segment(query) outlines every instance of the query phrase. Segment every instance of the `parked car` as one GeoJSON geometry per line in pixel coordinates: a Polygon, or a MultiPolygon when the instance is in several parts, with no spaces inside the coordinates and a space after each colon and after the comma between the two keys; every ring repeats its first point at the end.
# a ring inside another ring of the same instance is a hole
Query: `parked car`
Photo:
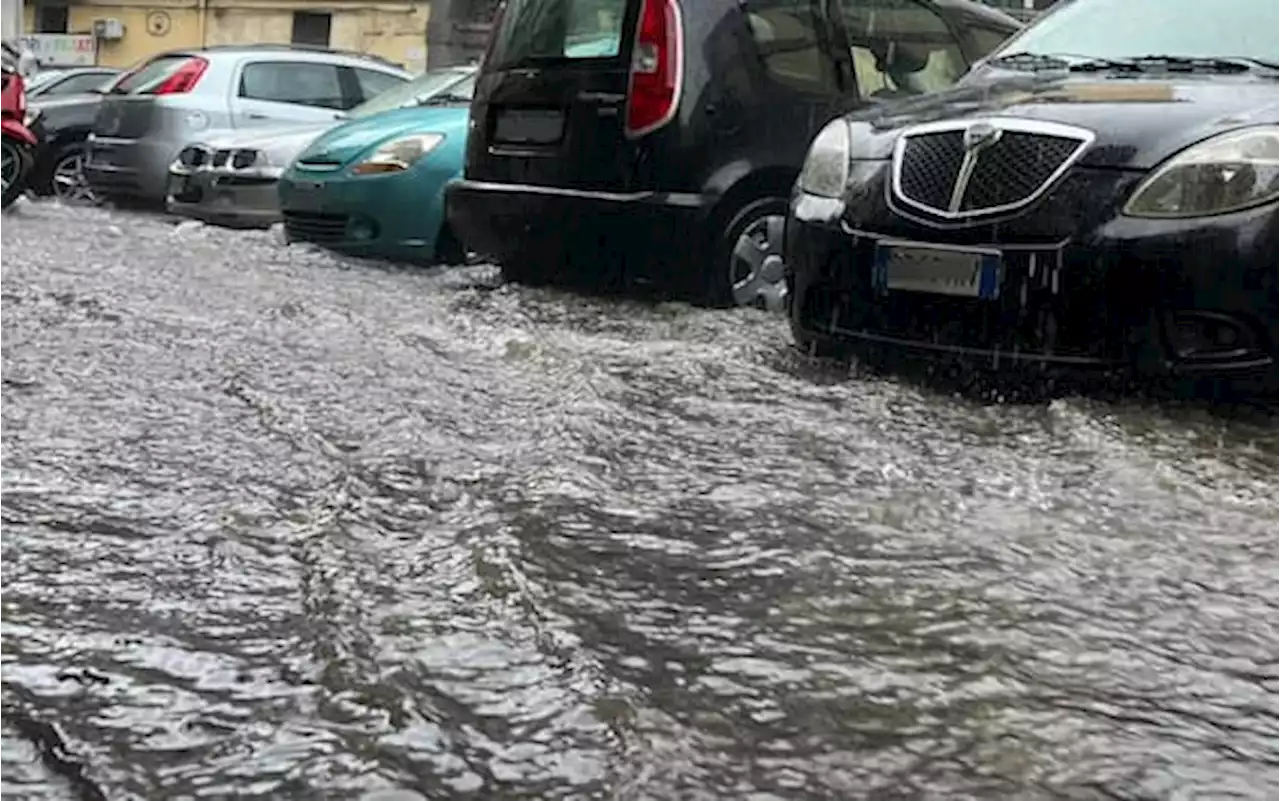
{"type": "Polygon", "coordinates": [[[248,128],[335,121],[341,114],[397,84],[411,80],[411,74],[380,59],[326,49],[275,45],[251,45],[169,51],[155,56],[120,78],[103,98],[96,115],[84,172],[93,190],[104,197],[162,202],[167,195],[170,164],[186,144],[202,131],[217,128],[248,128]]]}
{"type": "Polygon", "coordinates": [[[374,104],[386,110],[364,115],[324,132],[302,151],[280,179],[279,196],[287,240],[310,242],[351,254],[422,263],[437,261],[456,264],[465,254],[444,223],[444,185],[460,175],[476,68],[453,69],[443,86],[440,73],[429,73],[417,82],[390,91],[392,97],[375,99],[374,104]]]}
{"type": "Polygon", "coordinates": [[[81,94],[105,91],[122,72],[114,67],[89,67],[41,68],[32,79],[28,96],[31,99],[81,94]]]}
{"type": "Polygon", "coordinates": [[[83,173],[83,163],[86,153],[86,140],[92,129],[102,94],[90,92],[72,95],[42,95],[29,102],[30,114],[34,117],[32,127],[39,140],[35,155],[35,165],[33,171],[33,188],[38,194],[55,197],[67,201],[89,201],[94,199],[83,173]]]}
{"type": "Polygon", "coordinates": [[[448,189],[449,222],[467,246],[500,262],[506,279],[527,282],[617,279],[656,283],[714,305],[781,305],[783,288],[780,256],[787,199],[813,134],[841,111],[890,98],[945,88],[1020,26],[999,10],[966,0],[602,0],[583,16],[571,0],[510,0],[494,30],[473,106],[464,178],[448,189]],[[568,55],[567,43],[589,36],[609,41],[609,48],[582,58],[568,55]]]}
{"type": "Polygon", "coordinates": [[[240,227],[265,227],[281,220],[277,183],[287,167],[307,145],[328,129],[398,108],[431,105],[437,98],[464,95],[470,99],[476,67],[463,65],[428,72],[409,82],[397,84],[351,110],[339,121],[293,126],[214,131],[184,148],[170,167],[170,187],[167,203],[169,212],[216,224],[240,227]]]}
{"type": "Polygon", "coordinates": [[[785,250],[792,330],[799,346],[842,355],[892,353],[968,362],[999,370],[1060,368],[1232,378],[1264,377],[1274,387],[1277,375],[1277,193],[1280,188],[1277,11],[1275,0],[1217,0],[1209,17],[1197,0],[1066,0],[1002,47],[951,90],[832,121],[815,138],[791,202],[785,250]]]}

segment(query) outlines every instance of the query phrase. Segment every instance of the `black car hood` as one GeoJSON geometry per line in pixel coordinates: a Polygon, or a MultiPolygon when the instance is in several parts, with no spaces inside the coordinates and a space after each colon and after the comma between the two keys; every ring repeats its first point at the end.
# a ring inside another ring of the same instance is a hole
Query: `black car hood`
{"type": "Polygon", "coordinates": [[[1097,139],[1082,160],[1083,165],[1147,170],[1183,148],[1216,133],[1256,124],[1276,124],[1280,119],[1276,77],[1272,75],[1171,75],[1122,77],[1052,73],[1016,73],[991,69],[972,74],[960,83],[942,92],[879,105],[848,117],[854,125],[854,158],[887,158],[900,130],[924,122],[1004,116],[1077,125],[1095,132],[1097,139]]]}

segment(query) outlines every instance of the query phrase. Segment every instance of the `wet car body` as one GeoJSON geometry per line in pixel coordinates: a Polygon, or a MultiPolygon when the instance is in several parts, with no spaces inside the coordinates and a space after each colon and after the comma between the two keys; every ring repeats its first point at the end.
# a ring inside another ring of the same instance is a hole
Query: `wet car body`
{"type": "Polygon", "coordinates": [[[805,349],[868,356],[900,355],[997,371],[1222,378],[1275,385],[1277,330],[1277,207],[1274,197],[1221,213],[1181,218],[1132,215],[1126,208],[1158,169],[1189,148],[1224,134],[1271,129],[1279,122],[1276,75],[1270,69],[1164,69],[1156,65],[1142,70],[1021,73],[988,66],[948,92],[848,119],[849,177],[836,197],[807,192],[802,178],[793,194],[785,241],[794,339],[805,349]],[[994,134],[999,141],[986,149],[980,143],[967,189],[955,190],[967,142],[994,134]]]}
{"type": "Polygon", "coordinates": [[[84,182],[80,170],[86,145],[102,96],[96,92],[71,95],[41,95],[29,101],[29,109],[34,115],[33,130],[40,139],[35,155],[34,187],[38,193],[64,195],[68,180],[84,182]]]}
{"type": "MultiPolygon", "coordinates": [[[[755,305],[781,288],[778,251],[787,197],[813,133],[836,114],[874,101],[858,90],[852,54],[854,35],[832,3],[676,2],[672,0],[633,0],[611,4],[624,9],[616,54],[589,59],[520,56],[525,47],[508,22],[532,3],[510,4],[493,41],[517,43],[489,54],[478,86],[464,179],[448,188],[450,221],[468,247],[498,260],[509,279],[530,282],[612,283],[627,287],[648,284],[713,305],[755,305]],[[799,88],[768,65],[805,46],[826,77],[799,88]],[[749,258],[759,254],[751,234],[758,232],[766,258],[742,279],[731,269],[740,250],[749,258]],[[757,27],[800,26],[799,19],[813,23],[807,46],[798,34],[782,32],[766,43],[757,27]],[[636,101],[665,93],[673,98],[659,115],[636,101]],[[632,54],[641,50],[658,64],[653,74],[639,72],[632,54]]],[[[1017,30],[1019,23],[996,9],[960,0],[908,4],[943,21],[960,61],[972,62],[988,52],[973,31],[993,30],[996,42],[1017,30]]]]}
{"type": "Polygon", "coordinates": [[[182,150],[170,169],[171,182],[167,206],[169,212],[228,227],[266,227],[281,220],[278,182],[288,166],[321,134],[351,121],[401,107],[419,106],[454,92],[469,97],[474,85],[475,66],[457,65],[426,72],[411,81],[397,85],[351,110],[343,121],[262,129],[225,130],[203,137],[182,150]]]}
{"type": "Polygon", "coordinates": [[[170,167],[170,184],[166,207],[169,212],[213,224],[242,228],[265,228],[281,220],[277,185],[288,164],[316,137],[333,126],[324,123],[268,129],[258,132],[225,131],[206,137],[184,148],[170,167]]]}
{"type": "Polygon", "coordinates": [[[469,115],[468,98],[448,105],[401,108],[349,122],[322,134],[298,156],[279,180],[278,194],[288,240],[314,243],[347,254],[421,263],[460,258],[452,236],[445,231],[444,186],[461,175],[469,115]],[[411,159],[400,159],[390,153],[400,146],[419,149],[411,159]]]}
{"type": "Polygon", "coordinates": [[[341,119],[344,112],[374,96],[368,87],[375,82],[382,87],[409,81],[412,75],[378,58],[326,48],[264,44],[223,46],[166,51],[143,62],[114,83],[97,108],[84,174],[95,192],[105,198],[164,203],[169,191],[169,167],[181,151],[204,132],[233,128],[238,130],[334,122],[341,119]]]}

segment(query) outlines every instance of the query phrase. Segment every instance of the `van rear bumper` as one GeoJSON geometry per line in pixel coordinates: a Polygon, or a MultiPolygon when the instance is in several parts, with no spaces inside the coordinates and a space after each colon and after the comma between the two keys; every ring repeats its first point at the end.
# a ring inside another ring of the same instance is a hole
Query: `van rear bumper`
{"type": "Polygon", "coordinates": [[[637,192],[619,193],[517,184],[495,183],[461,179],[450,183],[446,189],[447,220],[454,234],[470,250],[501,263],[536,260],[542,264],[557,265],[578,277],[607,277],[608,270],[621,270],[625,279],[659,283],[677,289],[700,287],[708,204],[702,195],[690,193],[637,192]]]}

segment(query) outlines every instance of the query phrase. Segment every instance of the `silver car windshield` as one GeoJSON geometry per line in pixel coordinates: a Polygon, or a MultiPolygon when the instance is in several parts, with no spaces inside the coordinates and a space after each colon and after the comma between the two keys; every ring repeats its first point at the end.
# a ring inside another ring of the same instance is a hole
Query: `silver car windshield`
{"type": "Polygon", "coordinates": [[[1276,33],[1280,23],[1280,4],[1275,0],[1214,0],[1210,5],[1200,0],[1066,0],[1008,42],[993,57],[993,61],[1009,54],[1053,55],[1063,54],[1086,59],[1131,59],[1152,56],[1203,59],[1234,57],[1273,63],[1280,59],[1280,41],[1276,33]]]}

